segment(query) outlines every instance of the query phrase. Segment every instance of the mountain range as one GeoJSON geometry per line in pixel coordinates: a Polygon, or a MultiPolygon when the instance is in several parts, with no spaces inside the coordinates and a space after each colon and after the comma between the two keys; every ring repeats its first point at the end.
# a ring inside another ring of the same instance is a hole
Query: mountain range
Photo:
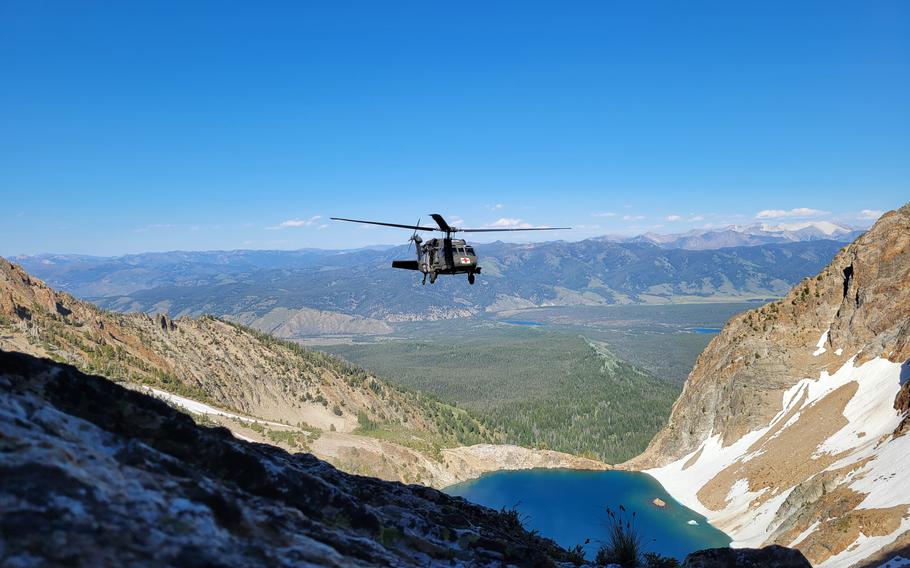
{"type": "Polygon", "coordinates": [[[831,240],[763,244],[710,250],[667,249],[647,242],[619,243],[600,240],[530,244],[494,243],[476,246],[484,272],[474,287],[461,278],[441,278],[435,286],[422,286],[416,273],[391,269],[391,260],[411,256],[405,246],[382,250],[332,251],[240,251],[152,253],[110,258],[55,255],[16,258],[19,263],[54,286],[116,311],[163,312],[173,316],[213,314],[271,331],[281,329],[290,337],[363,330],[383,332],[382,322],[444,319],[539,306],[596,305],[780,297],[799,279],[822,268],[844,244],[831,240]]]}

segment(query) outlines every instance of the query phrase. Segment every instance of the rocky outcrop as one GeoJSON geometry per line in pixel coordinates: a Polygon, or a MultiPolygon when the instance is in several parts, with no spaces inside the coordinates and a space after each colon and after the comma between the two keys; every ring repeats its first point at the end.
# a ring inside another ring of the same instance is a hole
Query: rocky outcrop
{"type": "Polygon", "coordinates": [[[273,446],[239,441],[223,428],[204,428],[156,398],[123,388],[103,378],[85,375],[74,368],[21,354],[0,352],[0,535],[0,548],[5,565],[80,566],[374,566],[499,565],[551,566],[568,556],[551,541],[524,531],[514,518],[429,489],[345,474],[308,454],[290,454],[273,446]]]}
{"type": "Polygon", "coordinates": [[[852,566],[871,554],[891,549],[910,529],[910,468],[907,430],[907,363],[910,358],[910,207],[886,213],[872,229],[845,248],[817,276],[803,280],[782,299],[733,317],[697,360],[666,426],[644,452],[625,466],[649,470],[681,501],[701,512],[734,539],[734,546],[754,546],[769,543],[792,545],[803,551],[811,562],[825,566],[852,566]]]}
{"type": "Polygon", "coordinates": [[[720,548],[703,550],[688,555],[683,564],[683,568],[766,568],[770,567],[781,568],[811,568],[811,564],[799,551],[775,545],[759,549],[742,549],[720,548]]]}
{"type": "Polygon", "coordinates": [[[894,436],[901,436],[907,433],[910,428],[910,362],[903,364],[901,371],[901,380],[904,384],[895,399],[894,406],[895,410],[904,417],[894,432],[894,436]]]}

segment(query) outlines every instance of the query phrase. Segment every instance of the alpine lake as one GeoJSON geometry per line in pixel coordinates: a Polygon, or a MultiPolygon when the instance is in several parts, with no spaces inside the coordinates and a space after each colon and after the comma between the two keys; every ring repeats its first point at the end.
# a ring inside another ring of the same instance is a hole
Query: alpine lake
{"type": "Polygon", "coordinates": [[[727,547],[732,541],[727,535],[710,525],[704,517],[674,500],[655,479],[644,473],[624,471],[591,471],[548,469],[494,472],[473,480],[448,487],[445,492],[494,509],[516,509],[526,529],[533,530],[567,548],[590,541],[584,547],[586,556],[592,560],[607,537],[608,516],[607,507],[617,512],[622,505],[629,514],[635,512],[633,523],[640,536],[644,552],[653,552],[683,560],[688,553],[706,548],[727,547]],[[663,507],[653,504],[656,497],[666,503],[663,507]]]}

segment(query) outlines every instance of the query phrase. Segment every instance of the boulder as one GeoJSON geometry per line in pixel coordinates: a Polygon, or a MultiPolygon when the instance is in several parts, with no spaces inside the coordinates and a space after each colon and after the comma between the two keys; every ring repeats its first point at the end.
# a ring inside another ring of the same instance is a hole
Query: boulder
{"type": "Polygon", "coordinates": [[[811,564],[800,551],[777,545],[773,545],[759,549],[714,548],[695,552],[688,555],[683,564],[683,568],[765,568],[769,567],[782,568],[811,568],[811,564]]]}

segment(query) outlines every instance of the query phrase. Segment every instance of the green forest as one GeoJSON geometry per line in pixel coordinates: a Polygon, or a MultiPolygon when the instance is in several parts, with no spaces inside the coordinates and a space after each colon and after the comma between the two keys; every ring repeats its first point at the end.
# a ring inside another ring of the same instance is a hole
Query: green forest
{"type": "Polygon", "coordinates": [[[445,338],[327,346],[322,348],[365,367],[393,383],[433,394],[478,416],[489,426],[504,432],[509,442],[531,447],[550,449],[599,458],[609,463],[619,463],[642,451],[655,433],[662,427],[679,392],[679,387],[671,381],[663,380],[618,358],[601,344],[574,333],[534,329],[475,329],[470,333],[445,338]]]}

